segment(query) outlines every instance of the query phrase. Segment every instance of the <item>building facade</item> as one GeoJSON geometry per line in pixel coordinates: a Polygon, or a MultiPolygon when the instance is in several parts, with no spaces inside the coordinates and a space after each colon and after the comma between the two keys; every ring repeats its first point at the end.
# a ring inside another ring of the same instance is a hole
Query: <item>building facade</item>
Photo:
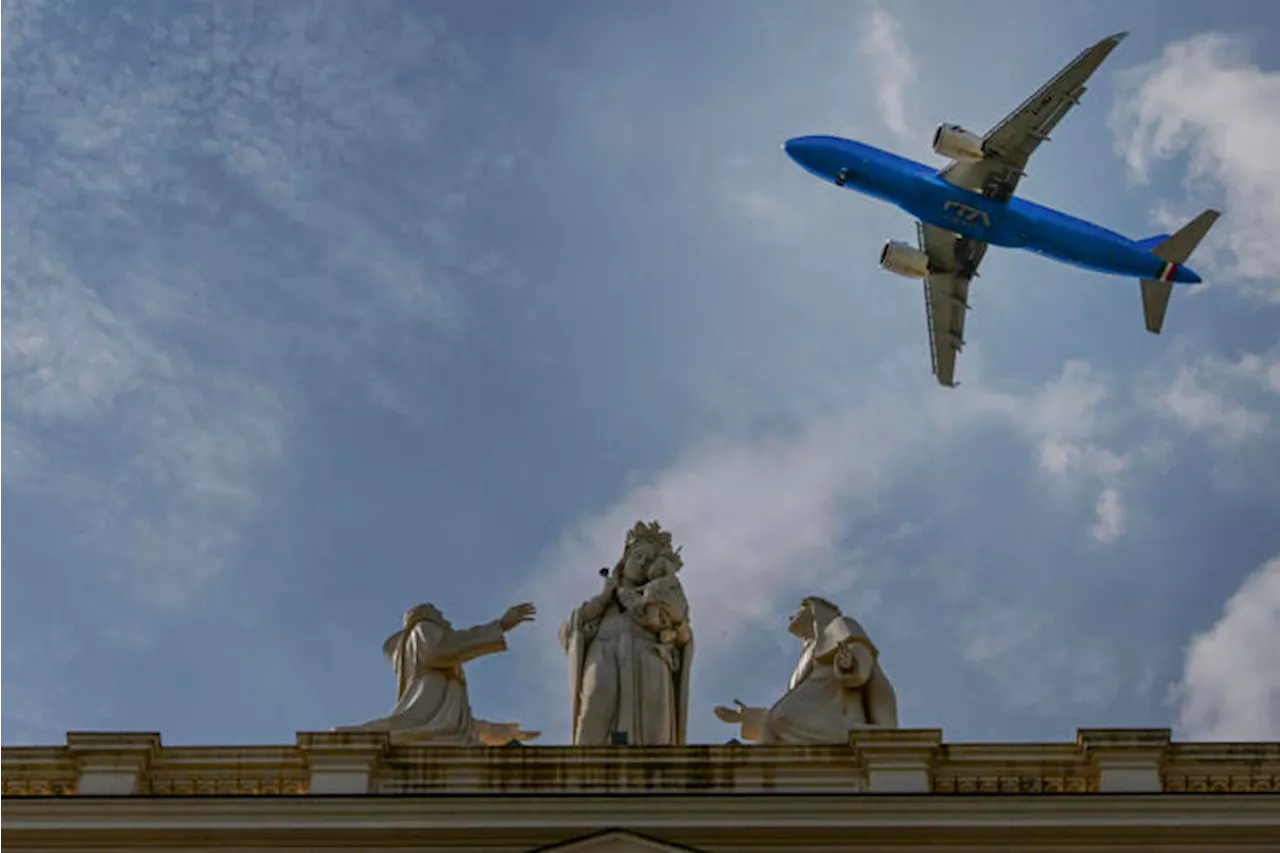
{"type": "Polygon", "coordinates": [[[3,749],[3,840],[7,849],[197,849],[215,846],[245,850],[596,851],[915,850],[1280,850],[1280,743],[1171,743],[1169,730],[1080,730],[1074,744],[947,744],[940,730],[859,731],[845,746],[540,747],[437,747],[401,744],[373,732],[300,733],[292,746],[172,747],[154,733],[69,733],[64,746],[3,749]]]}

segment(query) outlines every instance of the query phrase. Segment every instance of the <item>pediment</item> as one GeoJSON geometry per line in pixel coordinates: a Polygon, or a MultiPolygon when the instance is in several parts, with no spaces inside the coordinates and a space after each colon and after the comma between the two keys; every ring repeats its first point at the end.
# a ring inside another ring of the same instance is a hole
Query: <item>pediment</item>
{"type": "Polygon", "coordinates": [[[695,848],[670,843],[647,837],[625,830],[605,830],[604,831],[539,848],[531,853],[702,853],[695,848]]]}

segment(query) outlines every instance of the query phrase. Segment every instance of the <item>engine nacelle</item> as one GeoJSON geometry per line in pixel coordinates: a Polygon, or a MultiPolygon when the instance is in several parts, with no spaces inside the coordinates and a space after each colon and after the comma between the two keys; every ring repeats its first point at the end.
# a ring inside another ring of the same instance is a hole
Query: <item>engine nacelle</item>
{"type": "Polygon", "coordinates": [[[932,144],[934,152],[941,156],[954,160],[980,160],[984,158],[982,137],[976,135],[955,124],[942,124],[936,129],[932,144]]]}
{"type": "Polygon", "coordinates": [[[888,241],[883,248],[880,258],[880,266],[885,270],[909,278],[925,278],[929,273],[929,259],[926,253],[906,243],[898,241],[888,241]]]}

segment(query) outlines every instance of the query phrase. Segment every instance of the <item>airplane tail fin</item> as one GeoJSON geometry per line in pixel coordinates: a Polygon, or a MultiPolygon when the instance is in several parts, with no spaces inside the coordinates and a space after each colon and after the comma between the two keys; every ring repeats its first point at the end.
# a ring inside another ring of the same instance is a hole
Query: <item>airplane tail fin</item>
{"type": "MultiPolygon", "coordinates": [[[[1172,264],[1183,264],[1197,247],[1220,215],[1218,211],[1210,209],[1205,211],[1171,236],[1154,237],[1141,241],[1140,245],[1147,247],[1160,259],[1172,264]]],[[[1141,290],[1146,329],[1153,334],[1160,334],[1173,286],[1171,281],[1142,279],[1141,290]]]]}

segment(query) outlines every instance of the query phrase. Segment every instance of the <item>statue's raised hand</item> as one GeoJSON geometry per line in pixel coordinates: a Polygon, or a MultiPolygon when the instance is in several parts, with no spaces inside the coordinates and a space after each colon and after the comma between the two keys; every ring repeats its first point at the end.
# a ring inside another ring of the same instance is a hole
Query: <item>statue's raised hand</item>
{"type": "Polygon", "coordinates": [[[510,631],[519,624],[528,621],[533,621],[536,614],[536,607],[531,603],[523,603],[509,608],[500,619],[501,628],[505,632],[510,631]]]}
{"type": "Polygon", "coordinates": [[[736,709],[725,706],[716,706],[714,709],[715,714],[722,722],[734,724],[743,722],[743,713],[747,707],[739,699],[733,699],[736,709]]]}

